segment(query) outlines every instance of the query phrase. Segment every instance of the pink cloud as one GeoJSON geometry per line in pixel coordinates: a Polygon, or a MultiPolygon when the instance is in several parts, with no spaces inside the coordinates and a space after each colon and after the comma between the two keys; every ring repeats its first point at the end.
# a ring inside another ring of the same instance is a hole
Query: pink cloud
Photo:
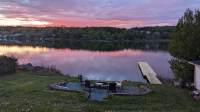
{"type": "Polygon", "coordinates": [[[26,14],[10,14],[15,16],[24,15],[28,15],[26,14]]]}
{"type": "Polygon", "coordinates": [[[107,21],[103,20],[95,20],[96,22],[105,23],[111,23],[124,24],[138,24],[143,22],[139,20],[137,20],[133,21],[135,20],[130,21],[126,21],[116,20],[111,20],[107,21]]]}
{"type": "Polygon", "coordinates": [[[12,11],[25,12],[30,12],[28,10],[20,9],[7,9],[11,11],[12,11]]]}

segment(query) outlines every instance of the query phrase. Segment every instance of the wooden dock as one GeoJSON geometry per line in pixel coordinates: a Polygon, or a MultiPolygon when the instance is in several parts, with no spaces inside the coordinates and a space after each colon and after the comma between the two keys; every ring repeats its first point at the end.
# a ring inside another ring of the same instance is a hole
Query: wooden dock
{"type": "Polygon", "coordinates": [[[158,78],[157,79],[156,74],[149,64],[146,62],[138,62],[138,64],[143,75],[144,76],[146,77],[149,82],[149,83],[154,84],[162,84],[158,78]]]}

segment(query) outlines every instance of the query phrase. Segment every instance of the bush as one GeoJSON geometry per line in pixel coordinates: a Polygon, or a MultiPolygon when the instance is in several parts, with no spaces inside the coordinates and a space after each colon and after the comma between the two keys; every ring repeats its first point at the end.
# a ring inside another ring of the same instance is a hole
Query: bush
{"type": "Polygon", "coordinates": [[[53,66],[46,66],[42,65],[40,66],[35,66],[33,71],[37,73],[41,73],[54,74],[62,75],[62,74],[59,70],[55,70],[57,69],[53,66]]]}
{"type": "Polygon", "coordinates": [[[16,57],[12,56],[9,57],[4,55],[1,55],[0,58],[0,75],[3,75],[15,73],[18,65],[18,59],[16,57]]]}
{"type": "Polygon", "coordinates": [[[175,75],[175,78],[178,79],[180,78],[189,80],[193,81],[194,77],[194,66],[190,64],[186,61],[174,58],[170,61],[169,62],[171,66],[170,67],[175,75]]]}
{"type": "Polygon", "coordinates": [[[47,66],[43,65],[39,66],[34,66],[30,63],[27,64],[19,65],[19,70],[26,70],[31,71],[37,73],[41,74],[39,73],[49,74],[55,74],[62,75],[62,73],[58,70],[54,67],[56,66],[47,66]]]}

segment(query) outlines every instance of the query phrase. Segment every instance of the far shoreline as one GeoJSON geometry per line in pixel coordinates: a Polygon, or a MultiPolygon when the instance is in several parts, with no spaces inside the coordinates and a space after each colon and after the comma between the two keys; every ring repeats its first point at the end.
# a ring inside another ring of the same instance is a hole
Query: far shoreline
{"type": "MultiPolygon", "coordinates": [[[[104,42],[107,43],[105,42],[114,43],[116,42],[117,43],[129,42],[133,42],[137,43],[138,42],[169,42],[173,39],[142,39],[140,40],[132,40],[134,41],[128,40],[115,41],[103,40],[87,40],[86,42],[104,42]]],[[[85,42],[85,41],[78,40],[78,41],[83,42],[85,42]]],[[[69,39],[69,41],[70,41],[70,40],[69,39]]]]}

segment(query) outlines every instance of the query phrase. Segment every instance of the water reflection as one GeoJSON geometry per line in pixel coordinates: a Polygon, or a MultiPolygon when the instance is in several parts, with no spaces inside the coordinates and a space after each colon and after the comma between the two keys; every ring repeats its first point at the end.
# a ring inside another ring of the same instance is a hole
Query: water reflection
{"type": "Polygon", "coordinates": [[[8,40],[10,41],[0,41],[0,44],[3,45],[9,45],[30,46],[39,46],[51,48],[67,48],[77,50],[82,50],[99,51],[117,51],[125,49],[138,49],[148,51],[163,51],[167,52],[168,48],[168,46],[169,42],[112,42],[91,42],[73,41],[37,41],[26,41],[18,40],[12,41],[8,40]]]}
{"type": "Polygon", "coordinates": [[[99,51],[77,50],[72,50],[67,48],[63,49],[59,49],[42,47],[19,46],[12,46],[0,45],[0,55],[4,54],[7,55],[14,55],[19,58],[19,63],[22,64],[31,62],[34,65],[39,65],[44,64],[42,65],[56,66],[57,69],[61,70],[62,73],[71,75],[72,76],[76,76],[81,73],[82,74],[90,79],[101,80],[106,80],[110,81],[117,80],[117,81],[124,80],[130,80],[134,81],[147,82],[142,76],[139,69],[138,64],[139,61],[147,61],[153,68],[157,74],[160,74],[165,77],[174,77],[170,72],[168,61],[172,58],[167,52],[157,52],[137,50],[127,49],[122,50],[118,51],[99,51]]]}

